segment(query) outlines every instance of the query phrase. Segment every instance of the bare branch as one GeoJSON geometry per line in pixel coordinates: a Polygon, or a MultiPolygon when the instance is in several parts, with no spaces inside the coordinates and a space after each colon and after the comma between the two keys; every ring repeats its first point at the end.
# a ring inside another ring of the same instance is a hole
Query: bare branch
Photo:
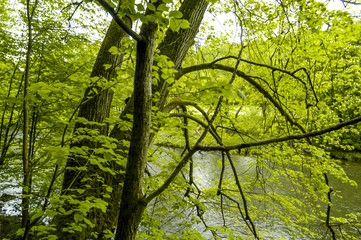
{"type": "Polygon", "coordinates": [[[244,209],[245,211],[245,215],[244,220],[256,239],[259,239],[255,226],[249,214],[248,209],[248,205],[245,194],[244,193],[241,186],[237,172],[235,166],[233,162],[230,154],[229,151],[225,151],[226,155],[231,166],[231,167],[236,184],[241,195],[242,200],[244,209]],[[250,227],[249,225],[250,223],[250,227]]]}
{"type": "Polygon", "coordinates": [[[332,235],[332,239],[335,240],[336,240],[336,236],[334,231],[331,225],[330,224],[331,209],[332,203],[331,198],[331,194],[333,191],[334,190],[330,187],[328,177],[326,173],[323,174],[325,180],[325,184],[329,187],[328,194],[327,192],[328,201],[329,201],[327,205],[326,222],[326,226],[330,231],[332,235]]]}
{"type": "Polygon", "coordinates": [[[345,4],[345,3],[348,4],[357,5],[361,5],[361,3],[356,1],[341,0],[341,2],[345,4]]]}
{"type": "Polygon", "coordinates": [[[207,113],[200,107],[199,107],[197,103],[191,101],[187,101],[179,98],[175,98],[168,104],[164,107],[163,111],[165,112],[169,112],[178,106],[192,106],[198,110],[204,117],[207,121],[208,123],[209,121],[209,119],[207,113]]]}

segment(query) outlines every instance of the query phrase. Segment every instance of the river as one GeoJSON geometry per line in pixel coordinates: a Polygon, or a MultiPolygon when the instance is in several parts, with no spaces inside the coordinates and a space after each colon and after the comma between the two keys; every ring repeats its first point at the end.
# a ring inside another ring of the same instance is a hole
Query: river
{"type": "MultiPolygon", "coordinates": [[[[173,201],[167,203],[158,199],[155,203],[150,204],[148,211],[158,218],[158,228],[166,234],[172,234],[183,235],[186,228],[192,228],[200,232],[204,239],[213,239],[211,232],[205,229],[204,224],[198,219],[196,209],[185,203],[183,207],[173,201]],[[160,211],[156,213],[157,208],[160,211]]],[[[323,223],[308,223],[303,226],[319,234],[324,238],[316,237],[312,238],[298,235],[299,230],[293,229],[294,233],[281,221],[269,219],[256,219],[254,222],[257,229],[260,233],[264,234],[264,239],[331,239],[330,233],[323,223]]],[[[249,231],[245,228],[239,213],[226,211],[223,216],[219,210],[220,206],[220,198],[213,193],[214,198],[208,198],[202,202],[208,209],[203,216],[209,226],[220,226],[225,225],[234,232],[234,235],[240,234],[245,239],[253,239],[249,231]]],[[[336,196],[332,196],[331,216],[342,217],[346,214],[357,213],[361,213],[361,192],[358,188],[342,183],[331,177],[330,176],[329,182],[335,192],[342,191],[336,196]]],[[[217,186],[220,174],[220,163],[221,155],[216,153],[196,153],[193,158],[194,166],[194,177],[198,187],[203,190],[208,188],[212,189],[212,186],[217,186]]],[[[254,166],[249,167],[256,161],[252,158],[235,155],[231,156],[235,163],[241,184],[246,184],[247,177],[254,176],[257,172],[254,166]]],[[[347,162],[341,165],[349,177],[361,187],[361,163],[347,162]]],[[[277,186],[273,186],[272,190],[279,194],[292,195],[292,186],[285,177],[280,177],[282,188],[277,186]]],[[[19,215],[19,210],[13,207],[19,205],[18,201],[15,199],[5,203],[2,214],[9,215],[19,215]]],[[[346,233],[351,235],[356,239],[361,239],[361,233],[359,228],[342,226],[346,233]]],[[[249,204],[257,210],[265,212],[271,205],[260,202],[254,201],[249,204]]],[[[12,187],[7,189],[4,193],[18,195],[22,190],[18,187],[12,187]]],[[[229,165],[225,170],[225,174],[228,182],[234,182],[229,165]]],[[[178,200],[185,199],[183,190],[172,190],[178,200]]],[[[218,235],[219,239],[233,239],[228,237],[233,233],[222,233],[218,235]]],[[[260,194],[259,192],[245,191],[248,196],[260,194]]],[[[163,153],[161,157],[169,159],[172,155],[163,153]]],[[[140,228],[141,231],[145,231],[150,228],[146,225],[140,228]]],[[[232,204],[224,198],[224,206],[232,204]]],[[[327,206],[321,206],[321,210],[326,210],[327,206]]],[[[211,191],[215,192],[218,188],[214,187],[211,191]]],[[[6,181],[2,184],[12,184],[6,181]]],[[[288,215],[288,212],[284,212],[283,215],[288,215]]],[[[180,150],[175,151],[178,155],[180,150]]],[[[236,199],[241,203],[241,199],[236,199]]],[[[197,236],[193,239],[199,239],[197,236]]],[[[351,239],[346,236],[345,239],[351,239]]]]}
{"type": "MultiPolygon", "coordinates": [[[[198,220],[196,208],[175,208],[173,203],[164,204],[158,201],[156,205],[149,208],[153,212],[156,208],[169,209],[169,211],[161,215],[161,223],[159,228],[169,234],[181,234],[190,224],[185,224],[188,220],[191,224],[192,228],[200,232],[205,239],[214,239],[210,231],[205,229],[204,224],[198,220]]],[[[264,221],[260,218],[254,221],[256,227],[265,239],[332,239],[329,229],[322,222],[310,222],[306,224],[298,224],[318,234],[318,236],[307,235],[303,236],[300,234],[305,230],[295,229],[290,229],[281,221],[269,219],[264,221]]],[[[336,217],[344,217],[346,214],[361,213],[361,192],[359,188],[342,183],[330,175],[329,183],[333,190],[337,195],[332,194],[331,201],[332,201],[331,216],[336,217]]],[[[214,153],[195,153],[193,160],[195,168],[194,174],[198,187],[202,189],[213,186],[217,186],[220,174],[220,168],[219,164],[221,155],[214,153]]],[[[203,216],[209,226],[221,226],[225,223],[227,227],[234,231],[245,239],[254,239],[248,230],[244,227],[241,219],[239,213],[230,213],[222,215],[219,210],[219,196],[214,197],[218,199],[214,201],[207,199],[202,202],[208,207],[208,210],[203,216]]],[[[255,162],[253,158],[234,155],[232,157],[237,167],[241,184],[245,184],[247,176],[254,176],[256,172],[255,166],[249,167],[255,162]]],[[[341,164],[348,177],[356,182],[358,186],[361,186],[361,164],[353,162],[346,162],[341,164]]],[[[294,186],[288,182],[286,177],[278,177],[281,184],[269,187],[276,193],[288,196],[295,196],[292,190],[294,186]]],[[[344,235],[345,239],[357,239],[361,239],[361,229],[347,225],[340,225],[346,234],[351,235],[348,237],[344,235]]],[[[270,205],[255,201],[250,204],[256,209],[263,211],[274,211],[268,209],[270,205]]],[[[339,230],[339,226],[332,227],[336,233],[337,239],[342,239],[339,230]]],[[[225,174],[229,176],[229,181],[234,181],[231,177],[231,171],[230,167],[226,167],[225,174]]],[[[327,205],[320,202],[319,210],[326,213],[327,205]]],[[[233,234],[226,233],[218,235],[219,239],[224,239],[233,234]]],[[[175,195],[184,198],[184,192],[180,193],[174,192],[175,195]]],[[[251,192],[247,192],[248,196],[257,193],[251,192]]],[[[281,214],[288,215],[290,212],[281,212],[281,214]]],[[[291,217],[293,222],[298,220],[291,217]]],[[[243,202],[238,198],[240,204],[243,202]]],[[[226,204],[230,204],[230,202],[225,201],[226,204]]],[[[312,212],[311,207],[308,211],[312,212]]]]}

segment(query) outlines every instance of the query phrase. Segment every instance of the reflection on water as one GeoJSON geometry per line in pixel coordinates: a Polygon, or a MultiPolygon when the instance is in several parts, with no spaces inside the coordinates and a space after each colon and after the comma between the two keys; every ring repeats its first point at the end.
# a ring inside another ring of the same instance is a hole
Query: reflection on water
{"type": "MultiPolygon", "coordinates": [[[[149,215],[156,216],[159,222],[157,226],[168,234],[176,234],[181,235],[185,229],[192,228],[198,231],[207,239],[213,239],[212,232],[206,229],[199,216],[204,219],[208,227],[218,227],[217,230],[219,239],[228,239],[226,236],[239,235],[246,239],[253,239],[253,238],[236,208],[235,204],[226,199],[216,195],[217,187],[220,177],[221,155],[216,153],[196,153],[193,158],[194,166],[194,180],[198,187],[202,190],[202,194],[212,194],[201,201],[208,209],[204,213],[196,208],[184,196],[185,188],[172,190],[176,198],[170,203],[158,198],[148,207],[149,215]],[[219,211],[222,205],[225,211],[219,211]],[[156,209],[160,209],[157,216],[156,209]],[[221,227],[226,225],[227,229],[221,227]]],[[[303,237],[297,234],[305,229],[291,229],[283,222],[279,220],[283,216],[289,216],[290,212],[279,212],[279,219],[274,218],[274,213],[272,209],[272,201],[265,203],[256,197],[264,195],[262,189],[252,187],[247,180],[261,174],[265,177],[272,177],[268,171],[261,172],[256,169],[254,158],[238,156],[232,156],[242,185],[245,186],[250,210],[256,212],[262,212],[262,218],[253,217],[257,230],[264,235],[264,239],[320,239],[320,237],[303,237]]],[[[347,214],[361,212],[361,191],[357,188],[340,182],[330,176],[329,183],[337,194],[332,196],[332,202],[331,215],[335,217],[343,217],[347,214]]],[[[268,192],[297,197],[297,193],[293,192],[294,185],[285,177],[280,176],[278,184],[268,186],[268,192]]],[[[361,187],[361,164],[352,162],[341,165],[349,177],[361,187]]],[[[318,234],[324,239],[331,239],[330,233],[323,223],[318,221],[317,223],[305,223],[300,225],[318,234]]],[[[2,210],[7,215],[19,215],[19,209],[13,207],[19,205],[18,199],[14,199],[5,203],[2,210]]],[[[14,186],[6,189],[11,192],[1,192],[11,195],[20,195],[21,189],[15,185],[16,181],[11,182],[11,178],[7,177],[7,182],[3,181],[3,186],[14,186]]],[[[342,229],[357,239],[361,239],[361,234],[356,227],[341,225],[342,229]]],[[[227,165],[224,173],[226,177],[224,181],[234,183],[231,168],[227,165]]],[[[163,153],[162,158],[172,159],[172,154],[163,153]]],[[[159,167],[152,165],[151,169],[153,173],[159,171],[159,167]]],[[[327,206],[321,203],[320,209],[325,212],[327,206]]],[[[141,231],[150,227],[146,225],[141,227],[141,231]]],[[[300,220],[291,218],[292,221],[300,220]]],[[[346,235],[344,239],[349,239],[346,235]]]]}
{"type": "MultiPolygon", "coordinates": [[[[255,210],[263,212],[264,219],[255,217],[255,224],[259,232],[263,234],[265,239],[321,239],[332,239],[329,231],[322,222],[302,224],[302,222],[298,224],[318,234],[312,238],[310,236],[302,237],[299,233],[306,231],[303,229],[291,229],[281,221],[277,221],[273,214],[269,214],[269,220],[267,215],[267,211],[275,211],[270,209],[272,202],[265,203],[257,200],[256,196],[261,192],[257,189],[248,188],[247,196],[249,201],[252,196],[252,203],[250,200],[250,209],[254,208],[255,210]]],[[[174,205],[157,202],[156,207],[168,208],[166,215],[162,215],[160,228],[169,233],[181,233],[187,227],[185,223],[188,219],[191,227],[199,231],[207,239],[214,239],[212,235],[211,231],[205,229],[204,225],[197,217],[197,210],[194,208],[174,208],[174,205]],[[183,218],[178,218],[180,213],[183,218]]],[[[332,195],[332,201],[331,216],[338,217],[343,217],[347,214],[361,212],[361,192],[358,188],[342,183],[330,176],[329,184],[337,195],[332,195]]],[[[245,239],[253,239],[248,229],[244,226],[244,222],[240,215],[237,211],[227,211],[226,206],[223,214],[219,211],[221,198],[215,195],[214,199],[208,199],[203,202],[209,209],[201,216],[205,219],[208,226],[220,226],[225,225],[236,233],[241,233],[245,239]]],[[[196,153],[193,159],[195,168],[194,171],[195,181],[200,189],[218,185],[220,174],[220,163],[221,155],[214,153],[196,153]]],[[[256,161],[250,157],[232,156],[236,165],[240,180],[242,184],[246,184],[246,179],[250,177],[254,177],[257,173],[253,163],[256,161]]],[[[280,183],[267,187],[276,193],[298,198],[298,194],[293,192],[294,185],[288,181],[286,177],[279,177],[280,183]]],[[[361,164],[357,163],[347,163],[342,165],[349,178],[353,180],[361,187],[361,164]]],[[[355,239],[361,239],[361,235],[355,227],[342,225],[342,229],[347,233],[357,237],[355,239]]],[[[225,167],[225,175],[229,176],[228,181],[233,181],[230,167],[225,167]]],[[[223,198],[223,206],[229,205],[229,209],[235,208],[230,202],[223,198]]],[[[320,203],[319,211],[326,212],[327,207],[326,204],[320,203]]],[[[279,211],[279,220],[290,213],[279,211]]],[[[231,235],[232,233],[219,234],[220,239],[227,239],[227,235],[231,235]]],[[[184,192],[180,193],[175,193],[184,199],[184,192]]],[[[314,211],[306,206],[306,211],[314,211]]],[[[300,197],[300,205],[304,201],[300,197]]],[[[300,220],[289,217],[293,221],[300,220]]],[[[269,173],[265,172],[263,174],[267,175],[269,173]]],[[[344,239],[349,239],[346,235],[344,239]]],[[[217,191],[215,187],[213,191],[217,191]]]]}
{"type": "Polygon", "coordinates": [[[349,178],[353,180],[357,183],[358,187],[356,188],[351,186],[347,184],[340,183],[340,182],[330,178],[330,183],[335,191],[341,191],[341,197],[334,197],[334,203],[335,207],[332,208],[332,215],[341,216],[347,213],[361,212],[361,189],[360,191],[361,185],[361,164],[359,163],[349,162],[351,163],[346,163],[342,165],[343,168],[347,174],[349,178]]]}

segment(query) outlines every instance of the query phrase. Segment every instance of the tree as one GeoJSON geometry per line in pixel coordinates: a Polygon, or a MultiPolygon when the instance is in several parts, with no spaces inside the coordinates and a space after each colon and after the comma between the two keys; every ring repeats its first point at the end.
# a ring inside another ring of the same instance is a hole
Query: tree
{"type": "MultiPolygon", "coordinates": [[[[207,6],[206,1],[185,1],[180,9],[179,13],[192,24],[195,28],[182,30],[177,32],[170,30],[167,32],[163,43],[159,45],[160,53],[166,53],[173,62],[179,62],[176,68],[180,68],[180,64],[192,42],[202,18],[202,16],[207,6]],[[170,45],[173,45],[175,41],[179,43],[179,48],[170,50],[170,45]]],[[[109,113],[112,93],[98,89],[97,92],[100,92],[102,97],[98,96],[80,107],[80,117],[84,117],[87,122],[94,123],[95,129],[99,128],[97,123],[103,123],[104,119],[109,116],[109,113]],[[103,101],[104,98],[109,100],[103,101]]],[[[104,172],[108,176],[104,176],[105,182],[101,179],[100,186],[105,185],[110,186],[114,194],[109,199],[114,203],[110,203],[106,212],[99,211],[95,216],[99,233],[109,229],[109,225],[113,226],[116,218],[119,207],[120,195],[119,180],[114,182],[114,186],[110,181],[114,181],[112,176],[113,172],[104,172]],[[109,222],[103,229],[99,219],[109,222]],[[106,214],[108,217],[101,217],[102,214],[106,214]]],[[[78,171],[71,170],[65,173],[64,180],[63,189],[68,189],[71,182],[72,188],[77,189],[80,185],[84,184],[83,180],[87,174],[94,176],[94,171],[81,171],[81,176],[78,175],[78,171]],[[74,181],[73,176],[78,176],[74,181]]],[[[103,44],[104,52],[112,56],[108,51],[114,44],[110,39],[121,42],[121,37],[112,35],[115,34],[109,29],[105,41],[110,43],[107,45],[103,44]]],[[[129,134],[125,133],[116,125],[110,134],[110,137],[117,138],[119,141],[123,139],[128,140],[129,134]]],[[[107,59],[103,53],[98,55],[99,63],[93,68],[101,69],[105,63],[114,66],[118,65],[102,59],[107,59]]],[[[79,159],[69,160],[67,164],[68,169],[76,164],[83,167],[88,161],[87,157],[83,159],[83,164],[79,163],[79,159]]],[[[77,144],[80,146],[90,146],[90,149],[96,148],[96,144],[86,140],[77,144]]],[[[106,126],[102,126],[104,130],[97,133],[103,135],[108,132],[106,126]]],[[[126,107],[123,115],[133,111],[131,107],[126,107]]],[[[157,84],[166,90],[166,86],[161,86],[168,83],[164,81],[157,84]]],[[[67,220],[58,220],[58,226],[68,222],[67,220]]],[[[97,197],[103,198],[104,193],[100,192],[97,197]]],[[[133,96],[127,105],[130,106],[133,102],[133,96]]],[[[79,124],[78,128],[84,128],[84,125],[79,124]]],[[[116,27],[115,20],[111,26],[116,27]]],[[[125,149],[127,147],[117,146],[121,149],[125,149]]],[[[90,232],[85,228],[82,232],[90,232]]],[[[115,66],[109,70],[115,71],[115,66]]],[[[166,98],[166,93],[163,93],[163,98],[166,98]]],[[[98,88],[98,86],[92,86],[92,88],[98,88]]],[[[140,103],[135,106],[143,106],[140,103]]],[[[87,193],[83,193],[83,196],[87,196],[87,193]]],[[[93,179],[92,183],[88,185],[94,185],[93,179]]],[[[86,95],[85,99],[91,96],[86,95]]],[[[119,155],[126,155],[126,152],[119,155]]],[[[119,167],[115,167],[119,172],[119,167]]],[[[69,232],[63,232],[65,234],[69,234],[69,232]]],[[[78,234],[76,234],[75,238],[78,238],[78,234]]],[[[91,92],[90,89],[85,92],[91,92]]],[[[126,122],[130,119],[124,119],[126,122]]],[[[65,219],[70,218],[67,215],[65,219]]],[[[143,71],[142,69],[135,72],[143,71]]],[[[107,79],[111,80],[112,76],[107,79]]],[[[138,60],[142,62],[146,60],[138,60]]],[[[97,74],[101,74],[100,70],[97,74]]],[[[66,239],[70,237],[66,235],[66,239]]],[[[108,187],[103,190],[108,190],[108,187]]],[[[92,127],[87,126],[88,129],[92,127]]],[[[92,188],[90,191],[94,191],[92,188]]],[[[129,19],[129,17],[124,18],[129,19]]]]}
{"type": "MultiPolygon", "coordinates": [[[[276,3],[225,1],[222,6],[202,0],[186,0],[179,2],[162,0],[136,4],[132,1],[120,0],[116,11],[107,1],[99,0],[99,4],[111,14],[113,19],[103,41],[90,75],[90,81],[83,80],[86,89],[79,105],[71,104],[59,117],[69,119],[70,125],[65,127],[57,124],[57,131],[49,137],[36,135],[38,126],[43,128],[54,123],[46,119],[41,125],[38,116],[50,109],[57,111],[61,103],[53,101],[45,107],[38,103],[47,103],[46,98],[54,89],[47,88],[42,79],[29,87],[25,81],[35,74],[30,68],[32,48],[28,45],[24,87],[25,94],[22,124],[24,177],[22,204],[23,232],[18,232],[25,239],[36,237],[68,239],[106,239],[112,237],[116,226],[115,239],[135,239],[141,220],[156,221],[147,212],[147,206],[157,198],[172,198],[172,185],[184,189],[185,200],[175,196],[179,204],[183,202],[197,210],[197,217],[216,239],[220,233],[236,235],[244,230],[257,239],[263,238],[266,233],[257,226],[266,212],[251,205],[256,199],[274,207],[272,221],[282,220],[294,234],[314,235],[308,228],[292,221],[295,216],[307,222],[322,222],[333,238],[337,237],[334,224],[349,225],[358,222],[356,214],[342,220],[331,216],[332,196],[329,175],[351,183],[339,166],[331,161],[326,151],[329,139],[338,140],[333,131],[358,123],[361,119],[358,114],[340,121],[334,118],[336,112],[344,109],[327,108],[326,85],[330,82],[325,76],[338,74],[333,70],[323,67],[334,52],[326,47],[323,41],[332,42],[342,25],[352,33],[352,28],[359,25],[347,12],[329,12],[324,4],[313,1],[291,1],[276,3]],[[286,175],[300,196],[281,195],[267,187],[278,182],[272,177],[262,175],[248,178],[246,182],[242,182],[232,154],[236,151],[251,155],[255,159],[256,168],[277,175],[286,175]],[[200,151],[215,151],[221,153],[220,177],[217,186],[200,190],[194,176],[193,155],[200,151]],[[232,11],[236,19],[235,26],[240,32],[240,43],[231,43],[228,36],[216,36],[201,25],[206,9],[212,13],[232,11]],[[207,208],[201,199],[219,199],[221,215],[232,211],[224,203],[235,206],[241,221],[242,230],[237,233],[230,228],[209,225],[204,217],[207,208]],[[28,162],[39,167],[39,162],[50,164],[42,169],[49,170],[52,163],[56,163],[53,173],[46,175],[50,182],[42,204],[28,217],[30,202],[35,201],[36,197],[29,198],[32,178],[28,162]],[[167,159],[165,164],[156,163],[153,148],[154,143],[163,145],[182,146],[183,152],[175,160],[167,159]],[[316,209],[318,213],[309,213],[306,206],[296,199],[301,196],[316,209]],[[63,167],[65,170],[60,194],[54,190],[63,167]],[[69,145],[65,140],[69,126],[74,129],[69,145]],[[26,113],[33,113],[31,132],[27,133],[29,118],[26,113]],[[194,41],[200,27],[207,36],[194,41]],[[53,219],[46,228],[41,223],[45,216],[53,219]],[[276,214],[281,209],[289,209],[289,217],[276,214]],[[141,23],[139,34],[130,27],[135,23],[141,23]],[[42,141],[62,139],[60,146],[42,141]],[[269,159],[283,168],[268,168],[269,159]],[[232,174],[233,181],[224,172],[228,165],[232,174]],[[134,78],[134,85],[129,89],[129,78],[134,78]],[[150,166],[159,166],[159,170],[151,171],[150,166]],[[124,106],[120,114],[116,104],[124,106]],[[34,99],[27,97],[29,88],[34,99]],[[120,103],[129,94],[129,101],[120,103]],[[264,192],[252,195],[251,190],[264,192]],[[312,201],[307,199],[307,193],[313,196],[312,201]],[[322,29],[326,23],[330,26],[328,30],[322,29]],[[127,91],[115,97],[122,89],[127,91]],[[32,143],[26,142],[29,135],[32,143]],[[39,146],[39,155],[34,149],[39,146]],[[57,160],[56,154],[63,156],[57,160]]],[[[9,125],[1,124],[5,132],[4,138],[8,139],[8,129],[15,131],[10,123],[17,106],[15,102],[8,114],[7,106],[3,110],[3,119],[9,119],[9,125]]],[[[143,238],[157,237],[156,225],[148,232],[142,230],[143,238]]],[[[36,25],[28,13],[29,34],[27,39],[32,43],[31,29],[36,25]]],[[[2,150],[4,160],[11,143],[5,139],[2,150]]],[[[32,6],[28,0],[26,6],[36,11],[37,1],[32,6]]],[[[356,77],[357,71],[350,71],[346,77],[356,77]]],[[[199,233],[185,232],[190,236],[201,237],[199,233]]],[[[39,27],[38,34],[48,29],[39,27]]],[[[346,131],[356,131],[357,127],[353,127],[346,131]]],[[[76,9],[83,3],[75,3],[76,9]]],[[[354,67],[352,60],[346,63],[354,67]]],[[[350,42],[346,41],[343,46],[349,46],[350,42]]],[[[346,80],[341,86],[349,84],[346,80]]]]}
{"type": "MultiPolygon", "coordinates": [[[[55,135],[61,136],[64,126],[64,118],[70,118],[69,107],[74,108],[81,92],[71,87],[80,87],[82,83],[71,84],[73,76],[81,79],[82,74],[88,75],[86,67],[89,62],[78,60],[82,58],[90,60],[93,52],[81,34],[75,36],[70,34],[65,19],[71,19],[66,11],[66,2],[62,3],[55,2],[51,5],[39,1],[18,3],[17,7],[23,7],[24,11],[16,12],[7,1],[1,2],[2,10],[7,14],[2,15],[2,42],[3,48],[2,59],[3,69],[1,82],[3,91],[1,95],[2,107],[1,134],[1,164],[5,180],[14,169],[18,169],[17,162],[8,161],[8,157],[19,157],[17,149],[22,145],[23,171],[22,220],[25,239],[28,235],[29,227],[38,221],[30,221],[29,212],[34,205],[42,205],[42,203],[31,199],[29,195],[45,199],[44,208],[47,206],[51,191],[46,192],[46,186],[34,180],[48,175],[46,166],[62,159],[64,150],[56,146],[59,142],[55,135]],[[75,46],[83,46],[88,52],[77,54],[75,46]],[[65,10],[56,16],[50,13],[59,11],[63,6],[65,10]],[[21,23],[25,25],[26,32],[22,32],[21,23]],[[3,163],[11,165],[10,171],[5,169],[9,166],[3,163]],[[62,114],[54,109],[63,109],[62,114]],[[40,171],[35,171],[39,166],[43,166],[40,171]],[[46,142],[47,148],[42,147],[46,142]],[[20,134],[24,136],[19,140],[20,134]],[[53,49],[58,49],[54,53],[53,49]]],[[[16,179],[20,176],[11,175],[16,179]]]]}

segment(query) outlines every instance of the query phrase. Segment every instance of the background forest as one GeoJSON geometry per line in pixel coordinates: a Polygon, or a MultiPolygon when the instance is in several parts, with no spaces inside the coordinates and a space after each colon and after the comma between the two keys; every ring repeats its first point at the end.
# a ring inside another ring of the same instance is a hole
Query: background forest
{"type": "Polygon", "coordinates": [[[271,0],[258,1],[250,0],[117,0],[78,1],[72,0],[0,0],[0,239],[293,239],[361,239],[361,193],[357,184],[361,184],[361,142],[360,135],[361,107],[361,29],[359,1],[271,0]]]}

